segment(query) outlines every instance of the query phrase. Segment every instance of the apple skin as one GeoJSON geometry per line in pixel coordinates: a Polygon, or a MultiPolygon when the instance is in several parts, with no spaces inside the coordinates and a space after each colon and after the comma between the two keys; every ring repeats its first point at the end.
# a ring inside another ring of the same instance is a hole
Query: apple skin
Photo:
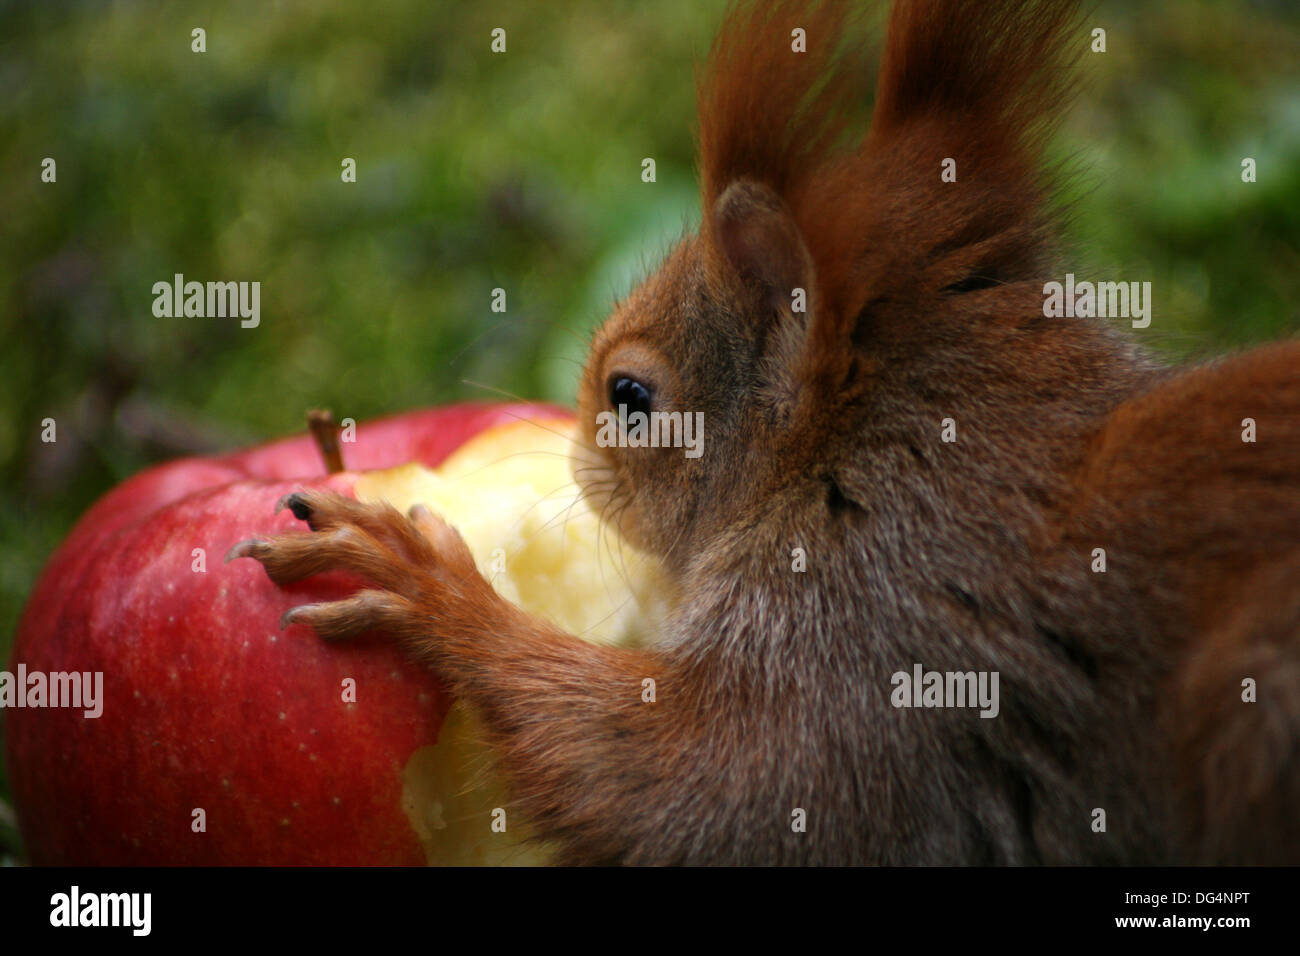
{"type": "Polygon", "coordinates": [[[300,624],[278,631],[279,615],[293,605],[339,598],[360,584],[340,574],[322,575],[288,588],[277,588],[254,561],[222,562],[229,547],[245,538],[302,527],[288,511],[272,516],[279,496],[301,487],[327,487],[349,495],[359,472],[417,461],[432,468],[483,429],[522,417],[551,420],[572,415],[554,406],[531,404],[465,404],[414,412],[357,426],[356,442],[342,445],[349,471],[327,476],[310,436],[286,439],[222,457],[184,459],[147,470],[109,492],[85,514],[45,567],[19,622],[10,673],[23,661],[29,671],[103,672],[102,716],[90,719],[74,708],[5,709],[6,752],[17,816],[30,858],[36,865],[424,865],[427,857],[403,809],[402,768],[417,748],[434,744],[451,700],[430,671],[407,660],[396,646],[378,637],[328,645],[300,624]],[[344,678],[355,679],[357,703],[343,702],[344,678]],[[206,571],[193,570],[196,547],[205,551],[206,571]],[[206,832],[194,832],[195,809],[204,810],[206,832]]]}

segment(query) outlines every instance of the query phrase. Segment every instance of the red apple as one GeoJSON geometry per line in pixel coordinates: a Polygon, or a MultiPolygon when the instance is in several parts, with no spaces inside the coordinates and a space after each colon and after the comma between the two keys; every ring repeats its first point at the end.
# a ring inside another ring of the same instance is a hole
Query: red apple
{"type": "Polygon", "coordinates": [[[227,550],[240,539],[301,527],[287,511],[273,516],[273,503],[292,489],[320,485],[354,495],[360,472],[412,462],[432,467],[482,431],[520,418],[562,420],[568,413],[550,406],[460,405],[392,417],[358,427],[355,442],[342,445],[350,471],[326,476],[316,447],[306,435],[221,457],[182,460],[147,470],[108,493],[81,520],[47,565],[21,618],[9,672],[103,672],[102,716],[88,719],[81,709],[5,709],[8,762],[20,827],[32,862],[44,865],[222,864],[414,864],[470,861],[472,852],[437,836],[462,810],[437,802],[439,778],[454,792],[463,770],[435,748],[451,701],[429,671],[406,660],[393,644],[379,639],[333,645],[298,625],[278,631],[278,618],[290,606],[340,596],[358,583],[328,574],[287,589],[276,588],[254,561],[222,562],[227,550]],[[343,700],[347,679],[355,681],[356,703],[343,700]]]}

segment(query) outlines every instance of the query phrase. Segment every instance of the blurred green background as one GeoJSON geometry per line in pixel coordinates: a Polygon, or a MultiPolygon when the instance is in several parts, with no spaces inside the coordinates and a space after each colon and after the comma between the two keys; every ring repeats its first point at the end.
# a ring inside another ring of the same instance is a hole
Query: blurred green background
{"type": "MultiPolygon", "coordinates": [[[[586,333],[698,216],[693,168],[693,67],[719,20],[724,0],[657,0],[301,2],[0,2],[0,662],[6,662],[19,610],[44,561],[81,512],[112,484],[167,456],[231,448],[300,429],[304,410],[321,405],[357,419],[452,400],[516,395],[571,401],[586,333]],[[243,330],[236,319],[155,319],[151,285],[180,271],[189,279],[261,281],[261,327],[243,330]],[[58,420],[58,444],[39,442],[40,421],[58,420]],[[507,29],[507,54],[490,53],[490,31],[507,29]],[[507,289],[508,313],[490,311],[491,289],[507,289]],[[57,160],[57,184],[40,182],[42,158],[57,160]],[[641,183],[641,159],[656,158],[657,183],[641,183]],[[356,158],[357,183],[340,182],[342,158],[356,158]],[[207,53],[191,52],[192,28],[205,28],[207,53]]],[[[1291,0],[1101,2],[1089,23],[1106,28],[1108,52],[1083,56],[1079,99],[1053,149],[1080,169],[1061,198],[1077,200],[1068,231],[1081,263],[1105,277],[1153,281],[1155,317],[1145,339],[1173,358],[1192,358],[1296,332],[1300,320],[1300,5],[1291,0]],[[1240,182],[1244,156],[1258,160],[1258,183],[1240,182]]],[[[0,775],[0,860],[23,858],[0,775]]]]}

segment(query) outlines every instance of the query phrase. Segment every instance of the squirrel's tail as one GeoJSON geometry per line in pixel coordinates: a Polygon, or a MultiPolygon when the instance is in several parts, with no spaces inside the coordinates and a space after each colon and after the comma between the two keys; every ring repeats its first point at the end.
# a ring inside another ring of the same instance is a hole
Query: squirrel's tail
{"type": "Polygon", "coordinates": [[[1176,743],[1181,791],[1203,861],[1219,864],[1293,864],[1300,849],[1300,548],[1259,568],[1235,588],[1234,599],[1199,641],[1176,676],[1167,719],[1176,743]]]}
{"type": "Polygon", "coordinates": [[[1095,441],[1085,473],[1083,496],[1101,517],[1092,536],[1109,546],[1111,579],[1126,584],[1150,612],[1145,625],[1173,662],[1164,685],[1152,689],[1165,739],[1172,744],[1178,794],[1188,818],[1185,830],[1202,863],[1295,862],[1300,847],[1300,543],[1300,340],[1265,346],[1181,372],[1115,408],[1095,441]]]}

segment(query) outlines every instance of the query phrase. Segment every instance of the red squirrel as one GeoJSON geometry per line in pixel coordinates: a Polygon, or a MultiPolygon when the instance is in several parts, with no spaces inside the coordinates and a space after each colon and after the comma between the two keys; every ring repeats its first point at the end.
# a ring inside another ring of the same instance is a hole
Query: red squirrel
{"type": "Polygon", "coordinates": [[[580,382],[577,479],[591,502],[625,539],[660,558],[680,597],[657,641],[641,651],[594,645],[527,614],[492,591],[456,531],[420,506],[409,515],[315,491],[286,499],[312,531],[241,543],[232,554],[258,559],[276,583],[343,568],[371,583],[353,598],[289,611],[328,639],[382,630],[427,662],[479,715],[518,809],[567,864],[1151,864],[1300,863],[1300,341],[1282,342],[1193,367],[1165,366],[1109,321],[1045,316],[1045,283],[1063,278],[1041,152],[1075,79],[1068,68],[1089,37],[1075,4],[1064,0],[897,0],[891,11],[869,118],[868,55],[852,4],[780,0],[731,8],[697,84],[703,221],[598,329],[580,382]],[[596,416],[612,410],[704,413],[705,442],[698,458],[673,448],[608,447],[597,441],[596,416]],[[966,707],[898,707],[898,675],[922,672],[997,675],[996,715],[966,707]]]}

